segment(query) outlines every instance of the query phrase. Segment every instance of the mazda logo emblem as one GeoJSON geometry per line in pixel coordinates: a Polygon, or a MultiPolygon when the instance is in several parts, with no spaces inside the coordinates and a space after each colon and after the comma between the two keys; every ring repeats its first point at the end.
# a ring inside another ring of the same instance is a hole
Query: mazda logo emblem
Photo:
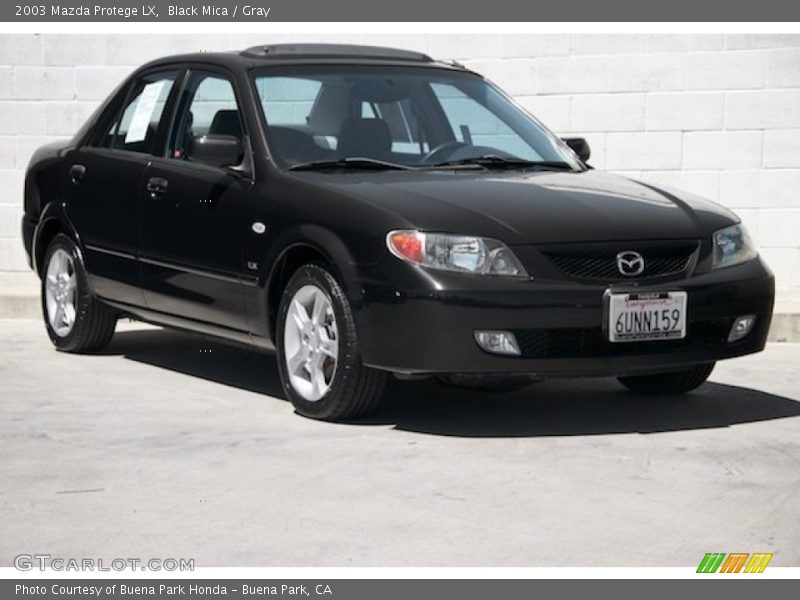
{"type": "Polygon", "coordinates": [[[624,251],[617,254],[616,259],[617,268],[620,273],[625,276],[635,276],[639,275],[644,271],[645,265],[645,261],[640,253],[633,251],[624,251]]]}

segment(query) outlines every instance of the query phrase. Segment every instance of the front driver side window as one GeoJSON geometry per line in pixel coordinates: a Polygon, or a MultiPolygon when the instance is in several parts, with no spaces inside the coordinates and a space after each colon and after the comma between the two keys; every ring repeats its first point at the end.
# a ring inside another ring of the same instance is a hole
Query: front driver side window
{"type": "Polygon", "coordinates": [[[188,151],[192,137],[208,135],[223,135],[235,137],[241,141],[243,137],[242,121],[233,86],[229,80],[217,75],[196,72],[191,75],[181,102],[181,108],[172,133],[169,154],[172,158],[185,159],[189,158],[188,151]]]}

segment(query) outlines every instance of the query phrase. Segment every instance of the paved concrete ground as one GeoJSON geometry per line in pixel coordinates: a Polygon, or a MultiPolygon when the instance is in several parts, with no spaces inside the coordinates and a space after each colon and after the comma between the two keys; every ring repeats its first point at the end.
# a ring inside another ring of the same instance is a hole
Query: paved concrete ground
{"type": "Polygon", "coordinates": [[[17,553],[45,553],[65,557],[195,557],[197,566],[358,565],[400,566],[471,565],[687,566],[697,564],[705,551],[775,551],[774,566],[800,565],[800,344],[775,344],[759,355],[722,363],[702,391],[683,398],[646,399],[625,391],[612,380],[551,381],[517,394],[495,395],[444,388],[432,382],[392,383],[384,411],[365,424],[327,424],[300,418],[281,398],[272,358],[182,334],[127,324],[103,355],[75,356],[54,352],[39,321],[0,320],[0,565],[9,566],[17,553]]]}

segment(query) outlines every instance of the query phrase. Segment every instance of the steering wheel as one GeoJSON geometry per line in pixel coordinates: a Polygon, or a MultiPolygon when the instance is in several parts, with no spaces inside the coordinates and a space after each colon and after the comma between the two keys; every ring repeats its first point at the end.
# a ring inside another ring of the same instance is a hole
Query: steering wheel
{"type": "Polygon", "coordinates": [[[469,145],[460,141],[447,141],[437,146],[427,153],[422,160],[423,163],[432,163],[441,162],[446,159],[455,151],[462,148],[468,147],[469,145]]]}

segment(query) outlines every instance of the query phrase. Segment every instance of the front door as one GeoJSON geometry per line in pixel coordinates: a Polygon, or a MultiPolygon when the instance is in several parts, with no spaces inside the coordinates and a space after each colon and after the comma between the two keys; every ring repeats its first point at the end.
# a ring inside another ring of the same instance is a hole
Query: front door
{"type": "Polygon", "coordinates": [[[142,199],[141,213],[142,235],[141,253],[144,293],[148,307],[157,311],[242,331],[247,329],[244,309],[246,296],[253,293],[243,260],[243,242],[251,228],[253,211],[248,196],[251,185],[250,175],[241,164],[221,165],[213,164],[205,157],[191,156],[194,141],[203,136],[226,136],[239,139],[243,151],[237,160],[244,163],[246,138],[239,106],[232,82],[227,76],[215,72],[189,71],[163,157],[154,158],[144,176],[147,191],[142,199]]]}
{"type": "Polygon", "coordinates": [[[143,188],[143,178],[158,136],[160,119],[178,74],[174,71],[146,74],[133,83],[127,91],[120,109],[90,142],[74,150],[67,156],[68,171],[66,213],[81,236],[89,278],[95,293],[101,297],[128,304],[143,305],[144,301],[140,287],[140,268],[137,258],[139,242],[139,203],[143,188]]]}

